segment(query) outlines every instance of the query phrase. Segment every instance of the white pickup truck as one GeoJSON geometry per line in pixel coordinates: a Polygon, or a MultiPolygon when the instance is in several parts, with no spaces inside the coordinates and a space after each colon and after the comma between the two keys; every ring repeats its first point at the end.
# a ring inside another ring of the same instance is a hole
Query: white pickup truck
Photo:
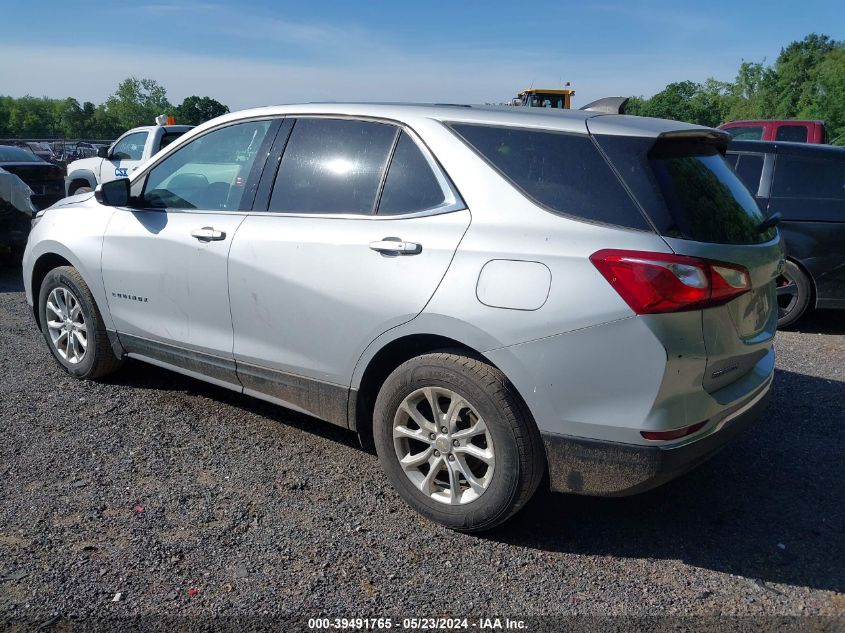
{"type": "Polygon", "coordinates": [[[194,126],[186,125],[156,125],[133,128],[118,138],[109,148],[101,147],[96,157],[82,159],[70,163],[67,168],[67,176],[65,180],[65,191],[68,196],[93,191],[98,184],[126,177],[138,166],[194,126]]]}

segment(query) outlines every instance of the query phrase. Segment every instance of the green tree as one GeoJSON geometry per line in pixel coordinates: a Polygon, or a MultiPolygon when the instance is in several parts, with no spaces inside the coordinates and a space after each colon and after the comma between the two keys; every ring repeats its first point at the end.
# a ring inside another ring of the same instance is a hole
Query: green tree
{"type": "Polygon", "coordinates": [[[725,117],[722,122],[734,120],[767,118],[772,116],[776,79],[774,71],[767,67],[763,63],[742,61],[734,82],[730,84],[727,92],[725,117]]]}
{"type": "Polygon", "coordinates": [[[167,99],[165,89],[154,80],[145,78],[141,79],[130,77],[121,82],[114,94],[107,99],[104,105],[106,113],[124,131],[131,128],[143,125],[153,125],[156,116],[172,112],[172,106],[167,99]]]}
{"type": "Polygon", "coordinates": [[[85,116],[81,106],[77,100],[72,98],[68,98],[60,101],[55,101],[53,105],[53,117],[61,136],[65,138],[79,138],[85,136],[85,116]]]}
{"type": "Polygon", "coordinates": [[[189,96],[185,98],[181,104],[176,108],[176,117],[177,123],[191,125],[198,125],[213,118],[220,116],[229,112],[229,108],[225,105],[212,98],[208,97],[189,96]]]}
{"type": "Polygon", "coordinates": [[[824,60],[817,68],[815,84],[815,93],[807,106],[798,113],[801,118],[820,119],[825,121],[830,141],[838,140],[836,144],[845,144],[845,47],[841,46],[827,53],[824,60]]]}
{"type": "Polygon", "coordinates": [[[704,84],[687,81],[672,83],[649,99],[636,97],[629,100],[627,111],[631,114],[677,120],[711,126],[718,125],[725,110],[725,97],[729,89],[729,84],[709,78],[704,84]]]}
{"type": "Polygon", "coordinates": [[[826,35],[819,35],[814,33],[807,36],[801,41],[791,43],[781,51],[774,65],[774,87],[777,98],[773,100],[771,114],[774,118],[795,118],[800,111],[813,107],[818,94],[816,87],[819,69],[828,54],[835,49],[843,47],[841,42],[836,42],[826,35]]]}

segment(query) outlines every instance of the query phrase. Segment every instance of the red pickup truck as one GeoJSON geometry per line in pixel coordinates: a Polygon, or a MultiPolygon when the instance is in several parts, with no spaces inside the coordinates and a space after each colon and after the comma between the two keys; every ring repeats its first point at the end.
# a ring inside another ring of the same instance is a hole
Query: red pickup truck
{"type": "Polygon", "coordinates": [[[826,134],[824,122],[815,120],[743,120],[722,124],[719,128],[729,133],[735,140],[791,141],[818,144],[826,143],[826,134]]]}

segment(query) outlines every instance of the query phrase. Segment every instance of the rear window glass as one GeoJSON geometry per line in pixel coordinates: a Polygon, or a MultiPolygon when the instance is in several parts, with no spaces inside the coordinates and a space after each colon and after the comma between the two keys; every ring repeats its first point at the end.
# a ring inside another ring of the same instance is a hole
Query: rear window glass
{"type": "Polygon", "coordinates": [[[845,199],[845,156],[803,156],[784,154],[778,154],[772,191],[772,197],[794,198],[845,199]]]}
{"type": "Polygon", "coordinates": [[[701,142],[666,141],[657,144],[649,153],[651,167],[674,224],[673,231],[696,241],[735,244],[766,242],[775,236],[774,228],[759,233],[756,227],[765,219],[753,197],[715,146],[701,142]]]}
{"type": "Polygon", "coordinates": [[[780,141],[797,142],[807,142],[808,131],[806,126],[792,125],[784,125],[777,128],[776,136],[776,140],[780,141]]]}
{"type": "Polygon", "coordinates": [[[762,126],[737,126],[735,127],[725,128],[724,131],[731,135],[735,140],[761,140],[763,135],[763,130],[762,126]]]}
{"type": "Polygon", "coordinates": [[[449,126],[525,195],[548,210],[580,219],[642,230],[650,230],[643,216],[601,155],[589,136],[548,131],[529,130],[520,128],[454,123],[449,126]]]}
{"type": "Polygon", "coordinates": [[[40,158],[30,151],[11,146],[0,146],[0,162],[44,162],[40,158]]]}

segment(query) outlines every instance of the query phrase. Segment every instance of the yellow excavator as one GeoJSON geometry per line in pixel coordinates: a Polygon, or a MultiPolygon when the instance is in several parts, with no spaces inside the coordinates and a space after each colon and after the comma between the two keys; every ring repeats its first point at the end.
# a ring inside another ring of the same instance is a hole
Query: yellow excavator
{"type": "MultiPolygon", "coordinates": [[[[540,107],[558,109],[571,109],[571,97],[575,94],[575,90],[570,88],[555,89],[535,88],[531,87],[520,92],[511,102],[511,106],[540,107]]],[[[592,102],[579,109],[606,113],[624,114],[629,97],[606,97],[592,102]]]]}
{"type": "Polygon", "coordinates": [[[513,101],[513,105],[532,107],[542,107],[560,109],[570,109],[571,105],[571,97],[575,94],[575,90],[567,88],[558,89],[530,88],[521,91],[513,101]]]}

